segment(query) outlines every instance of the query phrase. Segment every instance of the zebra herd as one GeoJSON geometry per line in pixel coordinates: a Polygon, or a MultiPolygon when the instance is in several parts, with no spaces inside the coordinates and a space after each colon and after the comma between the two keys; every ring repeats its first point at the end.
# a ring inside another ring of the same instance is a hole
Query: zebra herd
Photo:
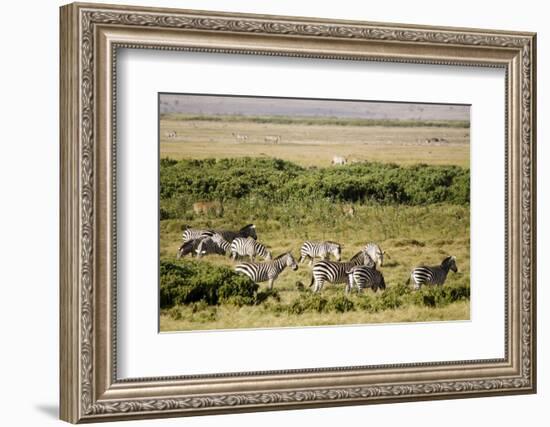
{"type": "MultiPolygon", "coordinates": [[[[178,248],[177,258],[189,255],[199,258],[209,254],[229,255],[234,262],[241,257],[248,257],[250,261],[238,263],[233,269],[238,273],[244,274],[257,283],[268,282],[269,290],[273,288],[274,280],[288,267],[296,272],[298,265],[308,260],[312,270],[312,274],[310,286],[316,293],[321,291],[325,283],[340,284],[345,282],[345,292],[349,294],[354,288],[360,291],[369,288],[374,291],[387,289],[384,277],[379,268],[383,266],[385,253],[377,243],[368,243],[348,261],[342,261],[342,244],[331,241],[305,241],[301,247],[299,262],[296,261],[291,252],[286,252],[274,258],[265,245],[257,241],[256,228],[254,224],[249,224],[237,231],[223,230],[186,228],[183,234],[183,244],[178,248]],[[256,261],[257,257],[263,258],[263,261],[256,261]]],[[[412,270],[407,283],[413,282],[413,289],[417,290],[426,285],[444,285],[449,271],[458,272],[455,256],[447,256],[439,266],[418,266],[412,270]]]]}

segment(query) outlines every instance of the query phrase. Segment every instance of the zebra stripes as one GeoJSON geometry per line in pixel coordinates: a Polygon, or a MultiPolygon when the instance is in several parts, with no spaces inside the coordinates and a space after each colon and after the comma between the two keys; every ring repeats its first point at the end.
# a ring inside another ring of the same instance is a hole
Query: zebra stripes
{"type": "Polygon", "coordinates": [[[445,283],[449,270],[456,272],[458,271],[456,264],[456,257],[452,256],[447,256],[439,266],[420,266],[413,269],[407,283],[408,285],[412,279],[413,283],[413,287],[416,291],[423,285],[442,285],[445,283]]]}
{"type": "Polygon", "coordinates": [[[257,239],[256,228],[254,224],[248,224],[236,232],[227,230],[212,230],[220,234],[221,234],[223,238],[229,242],[232,242],[235,238],[240,237],[250,237],[255,240],[257,239]]]}
{"type": "Polygon", "coordinates": [[[323,260],[327,260],[331,254],[335,257],[337,261],[341,261],[341,244],[335,242],[329,241],[318,242],[310,241],[305,241],[300,250],[301,257],[299,261],[301,263],[305,261],[308,257],[310,260],[310,265],[312,265],[316,257],[320,258],[323,260]]]}
{"type": "Polygon", "coordinates": [[[209,254],[213,254],[226,255],[230,248],[230,243],[223,238],[220,234],[214,233],[212,236],[202,239],[199,244],[196,250],[197,258],[200,258],[204,255],[209,254]]]}
{"type": "Polygon", "coordinates": [[[366,288],[371,288],[375,293],[378,289],[385,290],[386,286],[384,278],[381,272],[377,271],[375,267],[361,266],[357,266],[346,272],[348,275],[348,284],[346,287],[346,293],[350,293],[355,284],[359,292],[360,291],[366,288]]]}
{"type": "Polygon", "coordinates": [[[385,253],[377,244],[373,243],[367,243],[367,244],[364,248],[364,250],[379,267],[383,266],[384,257],[385,253]]]}
{"type": "Polygon", "coordinates": [[[184,243],[193,240],[197,239],[201,239],[212,235],[213,234],[212,230],[202,229],[186,228],[184,231],[182,236],[184,243]]]}
{"type": "Polygon", "coordinates": [[[231,242],[230,247],[230,251],[232,259],[236,260],[238,256],[249,256],[251,261],[255,261],[255,256],[261,256],[267,261],[271,260],[272,256],[270,251],[262,244],[250,237],[245,238],[241,237],[237,237],[231,242]]]}
{"type": "Polygon", "coordinates": [[[202,239],[198,238],[200,239],[192,239],[184,242],[179,248],[177,253],[177,257],[178,259],[185,256],[189,254],[191,254],[191,256],[194,256],[198,247],[202,240],[202,239]]]}
{"type": "Polygon", "coordinates": [[[238,264],[235,268],[235,272],[244,274],[256,283],[268,281],[269,290],[273,288],[273,283],[282,271],[287,267],[289,267],[293,270],[297,270],[298,266],[294,258],[290,252],[287,252],[270,261],[262,262],[249,262],[238,264]]]}
{"type": "Polygon", "coordinates": [[[363,265],[375,266],[369,255],[364,250],[354,255],[349,262],[340,262],[324,260],[320,261],[313,265],[310,287],[314,286],[314,292],[320,292],[325,282],[329,282],[334,284],[346,282],[347,276],[347,272],[351,270],[354,266],[363,265]]]}

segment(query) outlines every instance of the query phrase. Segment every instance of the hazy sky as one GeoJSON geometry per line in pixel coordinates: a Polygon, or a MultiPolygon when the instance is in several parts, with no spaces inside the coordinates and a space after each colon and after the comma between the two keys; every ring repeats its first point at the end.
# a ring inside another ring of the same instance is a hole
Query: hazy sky
{"type": "Polygon", "coordinates": [[[434,120],[469,120],[470,114],[470,106],[453,104],[429,104],[359,101],[349,101],[251,97],[173,94],[160,94],[160,113],[214,114],[271,115],[306,116],[346,117],[374,119],[434,120]]]}

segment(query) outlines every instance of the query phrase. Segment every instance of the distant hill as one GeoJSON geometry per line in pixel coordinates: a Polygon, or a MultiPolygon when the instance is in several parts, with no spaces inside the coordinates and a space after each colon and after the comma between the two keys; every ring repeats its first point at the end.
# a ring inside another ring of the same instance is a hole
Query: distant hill
{"type": "Polygon", "coordinates": [[[470,121],[470,106],[455,104],[438,104],[404,103],[372,101],[346,101],[251,97],[222,96],[208,95],[160,94],[160,113],[204,114],[221,115],[242,115],[267,116],[267,115],[332,117],[395,120],[455,120],[470,121]]]}

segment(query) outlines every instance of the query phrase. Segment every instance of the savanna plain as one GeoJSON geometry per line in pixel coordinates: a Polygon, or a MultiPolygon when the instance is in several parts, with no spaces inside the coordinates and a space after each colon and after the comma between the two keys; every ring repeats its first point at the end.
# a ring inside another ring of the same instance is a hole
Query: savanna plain
{"type": "Polygon", "coordinates": [[[470,150],[469,123],[458,121],[413,121],[261,116],[256,117],[162,114],[160,125],[160,331],[169,331],[335,325],[372,323],[465,320],[470,317],[470,150]],[[331,240],[342,244],[342,260],[348,260],[369,242],[375,242],[387,253],[381,270],[387,286],[385,290],[344,293],[344,284],[326,284],[319,294],[311,291],[311,268],[307,262],[300,264],[297,272],[287,268],[277,279],[271,291],[264,283],[256,284],[233,270],[236,263],[227,256],[210,254],[201,258],[176,256],[186,227],[236,231],[248,224],[255,224],[258,239],[276,256],[289,250],[298,261],[301,244],[307,240],[331,240]],[[413,267],[420,265],[439,265],[447,255],[456,255],[457,273],[450,272],[445,285],[414,290],[406,283],[413,267]],[[193,203],[213,200],[224,208],[205,212],[194,212],[193,203]],[[346,165],[331,165],[334,156],[346,158],[346,165]]]}

